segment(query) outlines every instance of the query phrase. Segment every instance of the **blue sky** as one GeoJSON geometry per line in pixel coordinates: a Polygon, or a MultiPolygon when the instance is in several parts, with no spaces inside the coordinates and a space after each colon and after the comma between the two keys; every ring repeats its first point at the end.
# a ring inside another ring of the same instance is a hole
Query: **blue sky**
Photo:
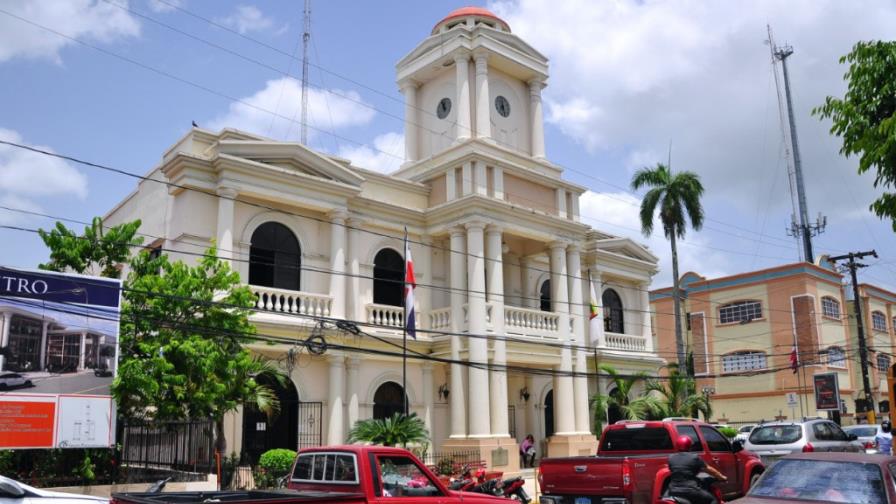
{"type": "MultiPolygon", "coordinates": [[[[835,61],[859,39],[891,36],[888,28],[896,24],[896,7],[885,1],[758,1],[738,5],[680,0],[637,2],[510,0],[481,2],[504,18],[514,31],[551,59],[551,80],[545,91],[547,156],[566,168],[565,177],[592,189],[582,201],[583,220],[593,226],[645,242],[662,259],[655,286],[669,284],[669,247],[660,234],[645,238],[637,230],[637,195],[626,190],[634,169],[666,159],[671,141],[673,168],[699,172],[708,191],[704,203],[709,220],[702,232],[690,232],[681,249],[681,268],[714,277],[799,260],[796,242],[785,234],[791,212],[773,76],[766,44],[766,23],[772,23],[777,39],[794,44],[791,71],[810,212],[828,215],[828,231],[815,240],[817,254],[876,248],[881,257],[862,273],[862,280],[896,289],[896,239],[891,228],[866,210],[875,195],[871,177],[855,175],[855,160],[838,156],[838,143],[809,111],[829,94],[843,94],[842,67],[835,61]]],[[[233,126],[281,139],[298,137],[297,115],[299,63],[285,54],[295,54],[302,33],[301,2],[166,0],[10,0],[0,7],[0,137],[144,174],[195,121],[203,127],[233,126]],[[194,17],[190,13],[215,21],[277,50],[258,44],[194,17]],[[28,24],[14,15],[79,40],[82,44],[28,24]],[[216,48],[153,22],[163,23],[223,48],[216,48]],[[277,116],[246,107],[224,96],[277,112],[277,116]],[[159,71],[205,87],[208,91],[162,75],[159,71]]],[[[406,2],[314,1],[311,61],[311,145],[352,159],[360,166],[385,171],[398,167],[403,150],[401,97],[394,80],[394,63],[428,35],[434,23],[464,3],[448,1],[406,2]]],[[[0,146],[0,205],[87,220],[108,210],[135,187],[134,180],[0,146]]],[[[34,268],[47,255],[37,235],[0,229],[0,264],[34,268]]],[[[49,220],[0,210],[0,223],[34,227],[53,225],[49,220]]]]}

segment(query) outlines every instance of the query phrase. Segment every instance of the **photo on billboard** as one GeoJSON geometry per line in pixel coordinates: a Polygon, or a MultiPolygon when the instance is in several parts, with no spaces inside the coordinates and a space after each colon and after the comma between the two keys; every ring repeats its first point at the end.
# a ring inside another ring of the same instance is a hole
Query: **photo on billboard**
{"type": "Polygon", "coordinates": [[[112,445],[114,429],[114,405],[111,399],[111,385],[117,370],[121,295],[121,280],[72,274],[14,269],[0,267],[0,448],[103,447],[112,445]]]}
{"type": "Polygon", "coordinates": [[[814,391],[815,395],[816,409],[820,411],[839,411],[841,408],[837,373],[823,373],[813,375],[814,391]]]}

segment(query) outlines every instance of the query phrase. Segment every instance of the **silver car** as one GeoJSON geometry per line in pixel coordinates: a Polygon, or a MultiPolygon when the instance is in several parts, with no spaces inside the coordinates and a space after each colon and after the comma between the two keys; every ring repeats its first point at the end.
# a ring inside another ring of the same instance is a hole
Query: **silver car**
{"type": "Polygon", "coordinates": [[[742,444],[745,444],[751,432],[756,426],[755,424],[748,424],[740,427],[737,434],[734,439],[735,440],[741,441],[742,444]]]}
{"type": "Polygon", "coordinates": [[[857,441],[857,437],[846,433],[835,423],[826,419],[808,419],[801,421],[781,421],[758,425],[751,431],[744,448],[759,455],[767,467],[785,455],[800,452],[864,452],[864,446],[857,441]]]}
{"type": "Polygon", "coordinates": [[[878,434],[882,433],[881,426],[878,424],[861,424],[842,427],[845,433],[857,436],[858,440],[863,446],[865,450],[865,453],[874,454],[878,453],[875,439],[878,434]]]}

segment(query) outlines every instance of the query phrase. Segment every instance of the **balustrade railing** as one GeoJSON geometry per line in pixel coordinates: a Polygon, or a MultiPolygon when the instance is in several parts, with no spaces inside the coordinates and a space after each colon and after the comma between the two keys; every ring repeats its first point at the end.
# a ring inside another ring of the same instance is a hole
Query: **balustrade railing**
{"type": "Polygon", "coordinates": [[[402,328],[404,324],[404,308],[400,306],[375,304],[371,303],[366,306],[367,316],[367,322],[375,325],[398,328],[402,328]]]}
{"type": "Polygon", "coordinates": [[[631,335],[607,332],[605,334],[606,348],[615,350],[636,351],[646,351],[646,338],[642,336],[631,335]]]}
{"type": "Polygon", "coordinates": [[[443,331],[451,329],[451,307],[433,310],[429,313],[430,329],[443,331]]]}
{"type": "Polygon", "coordinates": [[[332,296],[263,286],[249,285],[250,290],[256,297],[256,308],[261,310],[284,313],[326,317],[330,315],[332,296]]]}
{"type": "Polygon", "coordinates": [[[524,335],[554,338],[559,338],[559,315],[555,313],[519,307],[505,306],[505,328],[507,332],[524,335]]]}

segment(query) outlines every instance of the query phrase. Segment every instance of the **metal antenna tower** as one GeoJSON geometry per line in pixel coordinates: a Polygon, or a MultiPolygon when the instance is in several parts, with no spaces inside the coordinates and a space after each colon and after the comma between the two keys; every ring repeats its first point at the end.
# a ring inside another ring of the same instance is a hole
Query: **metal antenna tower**
{"type": "Polygon", "coordinates": [[[311,0],[305,0],[304,7],[303,55],[302,66],[302,85],[301,108],[301,143],[307,146],[307,120],[308,98],[309,70],[309,45],[311,34],[311,0]]]}
{"type": "MultiPolygon", "coordinates": [[[[775,45],[769,25],[768,30],[768,43],[771,50],[773,65],[780,60],[783,76],[787,115],[787,122],[789,126],[790,144],[793,161],[793,171],[789,174],[791,178],[791,195],[796,190],[796,195],[799,223],[794,216],[787,234],[800,238],[802,245],[803,259],[808,262],[814,262],[814,256],[811,238],[823,232],[826,225],[826,218],[820,214],[814,224],[809,222],[808,211],[796,127],[787,64],[787,58],[793,54],[793,48],[789,45],[780,47],[775,45]]],[[[782,114],[781,121],[784,129],[784,119],[782,114]]],[[[780,92],[778,96],[780,106],[780,92]]],[[[775,74],[777,84],[777,71],[775,74]]]]}

